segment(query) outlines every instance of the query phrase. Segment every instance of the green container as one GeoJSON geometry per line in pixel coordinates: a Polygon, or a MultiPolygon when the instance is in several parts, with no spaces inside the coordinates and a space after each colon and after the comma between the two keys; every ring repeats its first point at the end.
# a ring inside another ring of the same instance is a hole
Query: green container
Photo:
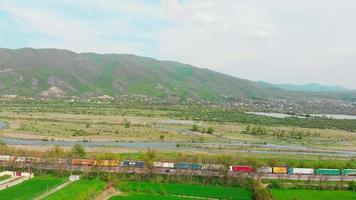
{"type": "Polygon", "coordinates": [[[315,172],[315,174],[320,175],[340,175],[340,170],[338,169],[316,169],[315,172]]]}
{"type": "Polygon", "coordinates": [[[341,174],[347,176],[352,176],[350,175],[355,176],[356,174],[356,169],[343,169],[342,171],[341,169],[341,174]]]}

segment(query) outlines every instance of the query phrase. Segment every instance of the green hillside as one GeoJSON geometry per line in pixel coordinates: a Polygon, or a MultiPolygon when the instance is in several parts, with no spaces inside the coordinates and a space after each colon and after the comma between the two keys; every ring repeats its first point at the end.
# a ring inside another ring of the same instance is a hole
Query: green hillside
{"type": "Polygon", "coordinates": [[[14,94],[28,96],[96,96],[105,94],[112,96],[125,94],[132,95],[145,95],[160,98],[172,98],[178,100],[184,100],[188,98],[197,99],[218,100],[229,97],[240,98],[265,99],[272,95],[271,93],[256,83],[212,71],[191,66],[191,65],[168,61],[161,61],[150,58],[124,54],[102,54],[86,53],[78,54],[67,50],[49,49],[35,49],[25,48],[16,50],[0,49],[0,92],[2,95],[7,94],[14,94]]]}

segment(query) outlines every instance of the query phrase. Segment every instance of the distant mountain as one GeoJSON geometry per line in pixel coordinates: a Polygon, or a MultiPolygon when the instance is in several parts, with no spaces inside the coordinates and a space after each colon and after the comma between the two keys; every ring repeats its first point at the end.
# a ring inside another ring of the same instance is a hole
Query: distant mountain
{"type": "MultiPolygon", "coordinates": [[[[284,102],[295,102],[304,106],[303,102],[314,100],[319,107],[320,101],[332,99],[355,102],[356,92],[348,92],[341,95],[337,92],[327,93],[317,93],[293,91],[288,91],[283,88],[274,85],[247,80],[177,62],[171,61],[163,61],[150,58],[126,54],[112,54],[78,53],[66,50],[56,49],[39,49],[25,48],[12,50],[12,49],[0,49],[0,95],[16,95],[32,97],[53,97],[76,96],[85,98],[107,95],[112,97],[125,95],[142,97],[147,96],[162,100],[166,100],[173,103],[187,100],[194,101],[229,102],[244,102],[252,106],[274,105],[279,108],[292,107],[296,110],[300,108],[292,105],[279,105],[280,100],[284,102]],[[260,103],[269,101],[267,104],[260,103]]],[[[318,88],[311,91],[326,91],[325,87],[318,88]]]]}
{"type": "Polygon", "coordinates": [[[261,81],[259,82],[273,87],[278,88],[289,91],[296,91],[315,92],[342,92],[349,91],[349,89],[339,86],[334,86],[322,85],[317,83],[303,84],[299,85],[293,84],[277,84],[261,81]]]}
{"type": "Polygon", "coordinates": [[[24,48],[15,50],[5,49],[0,49],[0,95],[6,95],[13,94],[25,96],[43,96],[47,97],[56,96],[91,96],[108,95],[112,96],[121,95],[145,95],[160,98],[174,99],[178,100],[193,99],[219,100],[229,98],[266,99],[276,96],[275,89],[266,88],[262,85],[258,83],[242,79],[205,69],[198,68],[190,65],[171,61],[160,61],[155,59],[126,54],[113,54],[77,53],[66,50],[54,49],[41,49],[24,48]]]}

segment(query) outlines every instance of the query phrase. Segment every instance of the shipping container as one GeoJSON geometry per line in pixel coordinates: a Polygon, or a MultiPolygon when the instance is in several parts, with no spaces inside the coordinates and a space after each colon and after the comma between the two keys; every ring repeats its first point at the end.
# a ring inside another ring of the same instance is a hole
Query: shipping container
{"type": "Polygon", "coordinates": [[[115,167],[120,165],[118,164],[120,164],[118,160],[97,160],[96,163],[96,165],[101,166],[106,166],[115,167]]]}
{"type": "Polygon", "coordinates": [[[122,166],[125,167],[132,167],[143,168],[144,166],[144,162],[140,161],[133,161],[127,160],[123,162],[122,161],[122,166]]]}
{"type": "Polygon", "coordinates": [[[315,172],[315,174],[320,175],[340,175],[340,170],[338,169],[316,169],[315,172]]]}
{"type": "Polygon", "coordinates": [[[276,174],[287,174],[288,172],[288,168],[286,167],[273,167],[273,173],[276,174]]]}
{"type": "Polygon", "coordinates": [[[306,175],[310,175],[314,174],[314,169],[310,168],[289,168],[288,170],[288,174],[297,174],[306,175]]]}
{"type": "Polygon", "coordinates": [[[230,166],[230,171],[237,172],[254,172],[256,171],[253,167],[249,166],[244,166],[236,165],[234,166],[230,166]]]}
{"type": "Polygon", "coordinates": [[[356,169],[343,169],[342,171],[341,169],[341,174],[347,176],[356,176],[356,169]]]}
{"type": "Polygon", "coordinates": [[[16,162],[26,162],[26,157],[16,157],[15,163],[16,162]]]}
{"type": "Polygon", "coordinates": [[[224,165],[212,164],[204,164],[203,166],[202,164],[202,169],[204,170],[217,171],[224,170],[225,168],[225,166],[224,165]]]}
{"type": "Polygon", "coordinates": [[[71,164],[74,165],[88,166],[92,166],[96,164],[96,161],[95,160],[85,159],[72,159],[72,160],[71,164]]]}
{"type": "Polygon", "coordinates": [[[154,162],[153,165],[153,167],[160,168],[174,168],[174,163],[166,162],[154,162]]]}
{"type": "Polygon", "coordinates": [[[179,162],[181,163],[177,163],[175,167],[177,169],[187,169],[196,170],[200,170],[202,167],[202,165],[198,163],[191,163],[179,162]]]}
{"type": "Polygon", "coordinates": [[[7,155],[0,155],[0,161],[9,161],[15,159],[11,156],[7,155]]]}
{"type": "Polygon", "coordinates": [[[273,171],[272,167],[262,167],[258,169],[257,172],[262,173],[272,173],[273,171]]]}

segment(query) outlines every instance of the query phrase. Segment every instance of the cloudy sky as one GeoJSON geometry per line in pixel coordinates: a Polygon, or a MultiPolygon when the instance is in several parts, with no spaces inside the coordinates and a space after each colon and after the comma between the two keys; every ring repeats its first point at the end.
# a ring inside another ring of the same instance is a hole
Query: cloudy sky
{"type": "Polygon", "coordinates": [[[332,85],[340,85],[356,90],[356,0],[350,0],[204,0],[63,0],[0,0],[0,47],[11,48],[31,47],[38,48],[62,48],[80,52],[117,53],[130,53],[167,60],[174,60],[252,80],[263,80],[279,83],[308,83],[315,82],[332,85]]]}

